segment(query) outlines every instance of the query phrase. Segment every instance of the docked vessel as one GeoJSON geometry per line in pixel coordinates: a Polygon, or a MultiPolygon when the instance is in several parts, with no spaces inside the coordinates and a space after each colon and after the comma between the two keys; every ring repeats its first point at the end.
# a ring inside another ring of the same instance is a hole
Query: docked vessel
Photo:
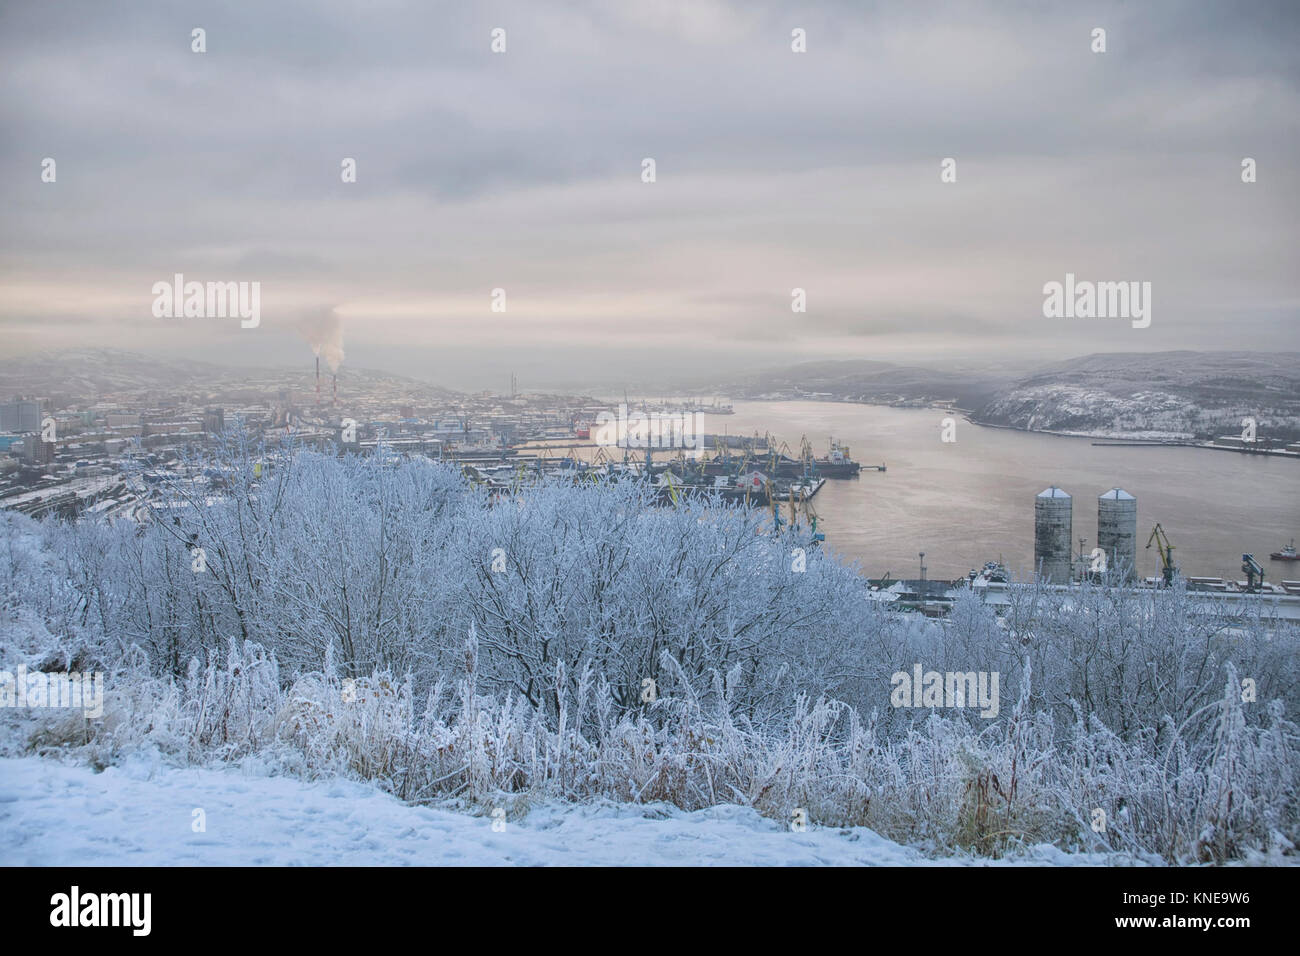
{"type": "Polygon", "coordinates": [[[710,482],[699,480],[685,480],[671,470],[661,474],[656,484],[656,493],[661,503],[676,503],[686,497],[693,495],[715,495],[724,502],[744,504],[759,507],[767,507],[779,502],[801,504],[809,501],[825,486],[826,479],[818,477],[796,481],[775,480],[757,470],[733,479],[719,477],[710,482]]]}
{"type": "MultiPolygon", "coordinates": [[[[794,457],[768,445],[765,451],[760,452],[750,446],[743,455],[730,455],[728,445],[715,455],[692,464],[688,467],[706,476],[736,475],[751,467],[759,468],[769,477],[781,479],[794,479],[812,477],[843,479],[857,477],[863,466],[851,458],[849,447],[832,438],[827,457],[814,457],[811,446],[805,438],[799,457],[794,457]]],[[[687,466],[680,466],[679,470],[687,471],[687,466]]],[[[883,466],[870,466],[883,471],[883,466]]]]}
{"type": "Polygon", "coordinates": [[[854,477],[858,475],[861,469],[861,465],[850,458],[850,451],[847,445],[842,445],[837,439],[832,439],[827,459],[815,459],[813,463],[815,472],[826,477],[854,477]]]}

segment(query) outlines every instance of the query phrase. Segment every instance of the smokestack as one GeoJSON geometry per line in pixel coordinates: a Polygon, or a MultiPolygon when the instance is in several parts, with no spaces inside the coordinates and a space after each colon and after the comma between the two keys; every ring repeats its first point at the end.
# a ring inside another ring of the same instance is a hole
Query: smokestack
{"type": "Polygon", "coordinates": [[[332,375],[332,404],[337,406],[337,374],[332,375]]]}
{"type": "Polygon", "coordinates": [[[319,355],[317,355],[315,361],[316,387],[316,395],[317,405],[320,401],[320,362],[319,355]]]}

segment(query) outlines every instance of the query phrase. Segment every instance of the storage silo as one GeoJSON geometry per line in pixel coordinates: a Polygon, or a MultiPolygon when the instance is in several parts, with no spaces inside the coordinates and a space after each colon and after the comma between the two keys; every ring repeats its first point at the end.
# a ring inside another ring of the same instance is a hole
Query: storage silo
{"type": "Polygon", "coordinates": [[[1108,570],[1123,567],[1125,579],[1132,579],[1136,563],[1137,518],[1137,502],[1135,497],[1117,487],[1101,495],[1098,500],[1098,525],[1097,546],[1105,552],[1108,570]]]}
{"type": "Polygon", "coordinates": [[[1070,495],[1053,485],[1038,495],[1035,502],[1035,570],[1046,580],[1056,584],[1069,584],[1071,573],[1072,519],[1072,500],[1070,495]]]}

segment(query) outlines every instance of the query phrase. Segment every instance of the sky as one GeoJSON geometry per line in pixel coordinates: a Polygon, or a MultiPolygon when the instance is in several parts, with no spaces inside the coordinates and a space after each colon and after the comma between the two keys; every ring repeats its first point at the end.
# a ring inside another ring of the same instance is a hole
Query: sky
{"type": "Polygon", "coordinates": [[[1300,348],[1300,56],[1300,5],[1293,2],[998,3],[537,0],[528,3],[295,0],[0,2],[0,358],[65,347],[103,346],[236,365],[311,364],[312,342],[332,327],[347,362],[463,388],[569,384],[603,385],[631,379],[720,379],[741,370],[832,358],[929,363],[1038,362],[1108,351],[1300,348]],[[250,329],[231,317],[155,318],[153,285],[179,273],[189,281],[260,282],[261,323],[250,329]],[[1151,322],[1043,316],[1045,283],[1078,280],[1151,282],[1151,322]],[[1254,159],[1256,182],[1241,181],[1244,158],[1254,159]],[[505,312],[492,312],[493,289],[505,289],[505,312]],[[205,30],[206,53],[193,52],[193,29],[205,30]],[[356,182],[343,182],[343,160],[356,160],[356,182]],[[792,311],[793,289],[805,290],[806,312],[792,311]],[[793,52],[793,30],[804,30],[807,52],[793,52]],[[943,183],[941,162],[952,158],[957,178],[943,183]],[[42,181],[44,159],[55,159],[55,182],[42,181]],[[643,182],[644,159],[655,160],[655,182],[643,182]],[[505,31],[505,52],[492,52],[496,28],[505,31]]]}

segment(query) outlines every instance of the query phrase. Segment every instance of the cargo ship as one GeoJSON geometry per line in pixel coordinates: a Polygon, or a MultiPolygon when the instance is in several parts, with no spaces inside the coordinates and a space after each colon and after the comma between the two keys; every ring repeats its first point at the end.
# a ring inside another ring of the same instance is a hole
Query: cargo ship
{"type": "MultiPolygon", "coordinates": [[[[810,446],[805,440],[802,457],[795,458],[776,450],[761,454],[750,452],[743,455],[718,454],[710,458],[684,465],[675,464],[674,469],[682,473],[693,471],[710,477],[735,475],[751,467],[760,469],[765,475],[779,479],[793,479],[809,477],[847,479],[857,477],[863,466],[851,458],[849,447],[832,438],[828,455],[821,458],[813,457],[810,446]]],[[[870,467],[883,471],[884,465],[870,467]]]]}
{"type": "Polygon", "coordinates": [[[716,496],[723,502],[744,504],[759,507],[767,507],[776,502],[800,504],[810,501],[825,484],[826,478],[816,477],[795,481],[775,480],[756,470],[748,472],[733,479],[720,476],[709,482],[698,477],[683,478],[669,469],[659,475],[654,488],[660,503],[676,503],[690,495],[716,496]]]}
{"type": "Polygon", "coordinates": [[[1278,551],[1271,553],[1270,559],[1277,561],[1295,561],[1300,560],[1300,555],[1298,555],[1294,539],[1292,539],[1289,545],[1278,551]]]}
{"type": "Polygon", "coordinates": [[[832,438],[827,459],[813,459],[814,473],[827,477],[855,477],[861,472],[861,465],[850,458],[850,450],[847,445],[842,445],[839,441],[832,438]]]}

